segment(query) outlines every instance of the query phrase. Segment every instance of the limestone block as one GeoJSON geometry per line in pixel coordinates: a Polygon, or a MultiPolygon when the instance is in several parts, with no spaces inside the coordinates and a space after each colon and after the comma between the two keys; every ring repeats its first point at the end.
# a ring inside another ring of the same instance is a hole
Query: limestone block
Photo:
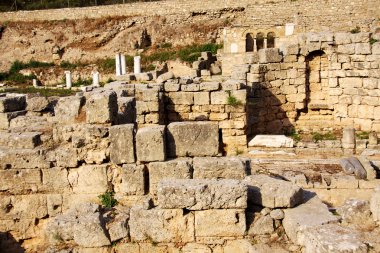
{"type": "Polygon", "coordinates": [[[349,37],[347,33],[336,33],[334,34],[335,42],[338,45],[344,44],[348,44],[352,42],[351,41],[350,35],[349,37]]]}
{"type": "Polygon", "coordinates": [[[194,94],[194,105],[206,105],[210,104],[210,93],[208,92],[197,92],[195,93],[194,94]]]}
{"type": "Polygon", "coordinates": [[[6,133],[1,133],[0,138],[0,146],[7,146],[11,148],[27,148],[31,149],[34,148],[40,144],[41,144],[41,137],[42,133],[36,132],[11,133],[8,133],[4,132],[6,133]]]}
{"type": "Polygon", "coordinates": [[[44,192],[58,193],[62,193],[66,192],[70,190],[70,186],[68,178],[68,170],[65,168],[49,168],[51,169],[46,169],[42,170],[42,179],[43,183],[42,188],[44,192]]]}
{"type": "Polygon", "coordinates": [[[361,32],[359,33],[353,33],[349,34],[349,35],[351,39],[352,43],[364,43],[369,42],[370,34],[371,33],[365,32],[361,32]]]}
{"type": "Polygon", "coordinates": [[[42,96],[39,96],[35,97],[27,98],[26,103],[27,104],[26,109],[28,111],[36,112],[40,112],[45,110],[48,108],[49,104],[49,102],[47,98],[42,96]]]}
{"type": "Polygon", "coordinates": [[[51,160],[56,161],[56,166],[60,167],[69,168],[73,168],[77,167],[78,163],[78,154],[76,149],[64,147],[60,147],[55,150],[49,153],[49,158],[51,157],[50,161],[51,160]]]}
{"type": "Polygon", "coordinates": [[[181,91],[188,92],[196,92],[200,90],[200,84],[196,83],[191,83],[189,84],[182,84],[181,87],[181,91]]]}
{"type": "Polygon", "coordinates": [[[213,210],[195,211],[195,237],[229,237],[244,236],[246,229],[246,224],[245,211],[240,209],[236,210],[232,209],[217,209],[213,210]]]}
{"type": "Polygon", "coordinates": [[[156,81],[158,82],[156,83],[163,83],[168,80],[174,78],[174,76],[173,72],[169,71],[171,72],[169,72],[162,74],[159,76],[158,77],[156,81]]]}
{"type": "Polygon", "coordinates": [[[368,181],[369,180],[377,179],[376,178],[376,174],[377,174],[375,169],[372,165],[372,164],[366,157],[362,156],[358,157],[358,158],[360,162],[366,171],[368,181]]]}
{"type": "Polygon", "coordinates": [[[91,124],[104,123],[112,123],[116,122],[117,118],[118,107],[117,100],[117,96],[116,92],[106,90],[102,92],[95,92],[91,94],[86,103],[86,122],[91,124]]]}
{"type": "Polygon", "coordinates": [[[342,147],[347,149],[351,149],[355,147],[355,129],[353,128],[347,127],[343,129],[342,143],[342,147]]]}
{"type": "Polygon", "coordinates": [[[355,44],[346,44],[344,45],[338,45],[337,52],[338,53],[344,54],[348,54],[350,55],[355,54],[355,44]]]}
{"type": "Polygon", "coordinates": [[[197,157],[193,160],[194,175],[193,177],[197,179],[221,179],[219,178],[228,179],[244,179],[247,174],[248,160],[242,158],[236,157],[209,157],[205,158],[197,157]]]}
{"type": "Polygon", "coordinates": [[[216,105],[223,105],[227,104],[228,94],[226,91],[213,91],[215,92],[211,92],[211,104],[216,105]]]}
{"type": "Polygon", "coordinates": [[[200,91],[214,91],[219,90],[220,84],[219,82],[202,82],[204,83],[200,83],[200,91]]]}
{"type": "Polygon", "coordinates": [[[303,192],[301,188],[290,182],[279,179],[273,178],[269,176],[265,175],[253,175],[245,178],[243,182],[248,185],[248,201],[253,204],[260,205],[266,207],[273,208],[294,207],[301,203],[303,199],[303,192]]]}
{"type": "Polygon", "coordinates": [[[129,225],[130,229],[130,236],[133,241],[143,241],[150,240],[153,242],[157,243],[164,242],[162,243],[189,242],[194,242],[194,214],[190,213],[184,214],[182,209],[162,209],[156,208],[147,210],[136,206],[131,209],[129,225]]]}
{"type": "Polygon", "coordinates": [[[0,149],[0,168],[4,169],[8,169],[12,168],[15,169],[19,169],[50,168],[50,162],[47,161],[44,153],[40,152],[40,150],[33,149],[6,149],[4,150],[0,149]]]}
{"type": "Polygon", "coordinates": [[[118,97],[118,108],[117,123],[119,124],[123,124],[134,123],[136,116],[136,111],[135,107],[136,105],[135,98],[133,97],[118,97]]]}
{"type": "Polygon", "coordinates": [[[372,218],[373,216],[374,221],[380,221],[380,186],[379,186],[375,188],[374,191],[371,196],[370,203],[370,209],[372,213],[372,218]]]}
{"type": "Polygon", "coordinates": [[[149,163],[148,167],[149,171],[149,188],[151,194],[157,194],[157,188],[160,181],[166,179],[192,179],[192,160],[188,158],[179,158],[181,159],[176,159],[164,162],[155,162],[149,163]]]}
{"type": "Polygon", "coordinates": [[[204,244],[194,243],[188,243],[183,247],[181,252],[184,253],[210,253],[212,252],[211,248],[204,244]]]}
{"type": "Polygon", "coordinates": [[[25,110],[26,104],[26,96],[24,95],[17,95],[11,94],[13,95],[8,95],[1,97],[0,98],[0,111],[1,113],[8,112],[12,112],[25,110]]]}
{"type": "Polygon", "coordinates": [[[164,84],[164,88],[165,92],[176,92],[180,90],[181,85],[178,81],[177,79],[177,82],[167,82],[164,84]]]}
{"type": "Polygon", "coordinates": [[[319,252],[323,252],[327,249],[331,252],[335,252],[339,253],[348,252],[364,253],[368,251],[367,245],[362,241],[360,233],[352,229],[338,225],[334,224],[326,224],[311,228],[307,228],[303,233],[302,244],[305,248],[305,253],[319,252]]]}
{"type": "Polygon", "coordinates": [[[234,90],[238,90],[242,88],[244,84],[243,82],[239,80],[229,79],[225,81],[221,84],[223,90],[230,91],[234,90]]]}
{"type": "Polygon", "coordinates": [[[166,209],[181,209],[196,210],[219,209],[245,209],[247,206],[247,186],[241,183],[237,180],[226,179],[217,181],[218,180],[192,179],[172,179],[170,180],[164,180],[159,183],[158,190],[158,203],[161,208],[166,209]]]}
{"type": "Polygon", "coordinates": [[[249,147],[259,146],[264,147],[278,147],[276,148],[285,147],[293,147],[294,143],[293,139],[289,138],[284,135],[256,135],[248,144],[249,147]]]}
{"type": "Polygon", "coordinates": [[[27,195],[5,196],[0,197],[0,214],[2,218],[7,220],[20,219],[32,219],[36,218],[40,219],[47,216],[47,209],[46,196],[44,195],[29,194],[27,195]]]}
{"type": "Polygon", "coordinates": [[[11,120],[19,116],[25,115],[26,113],[26,111],[18,111],[14,112],[0,113],[0,129],[8,129],[10,125],[11,120]]]}
{"type": "Polygon", "coordinates": [[[85,101],[84,97],[78,96],[72,96],[68,97],[64,97],[59,99],[57,104],[54,109],[55,117],[58,122],[63,123],[73,123],[77,121],[80,121],[79,116],[82,107],[85,101]]]}
{"type": "Polygon", "coordinates": [[[363,86],[363,80],[362,78],[354,77],[348,77],[346,78],[339,78],[339,84],[341,88],[359,88],[363,86]]]}
{"type": "Polygon", "coordinates": [[[136,73],[135,75],[135,79],[138,81],[151,81],[153,79],[153,75],[150,73],[136,73]]]}
{"type": "Polygon", "coordinates": [[[169,93],[168,94],[168,100],[169,104],[182,105],[190,105],[194,104],[194,93],[190,92],[171,92],[169,93]]]}
{"type": "Polygon", "coordinates": [[[380,53],[380,42],[376,42],[378,43],[374,43],[372,46],[372,54],[377,55],[379,55],[380,53]]]}
{"type": "Polygon", "coordinates": [[[11,194],[26,194],[29,192],[35,192],[40,187],[42,183],[41,176],[41,171],[34,169],[25,169],[19,170],[9,169],[7,170],[0,170],[0,191],[7,192],[11,194]]]}
{"type": "Polygon", "coordinates": [[[100,194],[105,192],[108,190],[107,169],[107,165],[84,165],[77,169],[70,170],[68,177],[69,181],[74,193],[82,193],[80,194],[86,193],[90,194],[93,193],[100,194]]]}
{"type": "Polygon", "coordinates": [[[261,216],[257,219],[255,219],[254,223],[248,231],[249,235],[259,235],[272,234],[274,231],[274,221],[270,216],[266,215],[267,216],[261,216]]]}
{"type": "Polygon", "coordinates": [[[136,138],[136,155],[138,161],[148,162],[159,161],[164,161],[166,157],[165,136],[165,126],[154,126],[152,127],[147,127],[141,128],[137,131],[136,138]]]}
{"type": "Polygon", "coordinates": [[[214,156],[218,154],[219,142],[218,125],[214,123],[208,122],[176,122],[168,125],[167,138],[168,157],[199,156],[214,156]]]}
{"type": "Polygon", "coordinates": [[[118,97],[118,98],[123,97],[130,97],[135,95],[135,86],[134,84],[130,84],[120,81],[115,81],[113,82],[112,82],[105,84],[104,89],[111,90],[115,91],[118,97]]]}
{"type": "Polygon", "coordinates": [[[368,43],[356,43],[355,46],[355,53],[358,55],[366,55],[371,54],[371,45],[368,43]]]}
{"type": "Polygon", "coordinates": [[[88,214],[84,216],[79,216],[78,223],[74,225],[73,234],[73,238],[76,244],[83,247],[100,247],[110,245],[110,241],[105,233],[102,225],[102,221],[99,213],[94,213],[92,214],[88,214]]]}
{"type": "Polygon", "coordinates": [[[261,49],[258,51],[259,55],[259,62],[262,63],[272,63],[281,62],[282,58],[282,56],[278,48],[268,48],[266,49],[261,49]]]}
{"type": "Polygon", "coordinates": [[[160,88],[159,87],[155,87],[151,88],[144,86],[136,86],[135,95],[135,97],[137,101],[152,102],[158,102],[159,100],[159,92],[160,88]]]}
{"type": "Polygon", "coordinates": [[[116,164],[131,163],[135,163],[134,148],[134,124],[127,124],[121,125],[113,126],[109,128],[111,147],[110,148],[110,158],[112,162],[116,164]]]}
{"type": "Polygon", "coordinates": [[[111,221],[106,223],[106,227],[110,236],[110,241],[112,242],[117,241],[124,238],[128,238],[129,236],[129,229],[128,225],[129,217],[129,210],[126,211],[128,212],[120,212],[115,215],[114,213],[109,213],[111,221]]]}
{"type": "Polygon", "coordinates": [[[147,176],[146,170],[144,165],[129,164],[125,164],[122,168],[118,167],[114,170],[113,180],[114,188],[116,193],[120,193],[124,195],[138,195],[140,196],[145,194],[145,183],[147,176]]]}
{"type": "Polygon", "coordinates": [[[302,244],[303,231],[308,228],[313,228],[317,226],[330,223],[335,223],[339,221],[339,217],[335,216],[329,212],[328,208],[318,197],[314,196],[305,203],[291,209],[284,209],[285,217],[283,223],[284,228],[287,235],[294,243],[298,244],[302,244]]]}

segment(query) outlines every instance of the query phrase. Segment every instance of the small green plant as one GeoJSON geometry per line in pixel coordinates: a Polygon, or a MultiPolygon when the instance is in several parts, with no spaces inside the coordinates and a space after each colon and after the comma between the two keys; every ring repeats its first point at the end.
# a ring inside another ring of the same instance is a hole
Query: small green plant
{"type": "Polygon", "coordinates": [[[240,100],[239,100],[234,96],[232,95],[230,91],[227,91],[228,95],[227,100],[227,104],[232,106],[235,107],[236,107],[242,104],[240,100]]]}
{"type": "Polygon", "coordinates": [[[114,192],[111,192],[109,191],[103,194],[98,196],[98,197],[100,200],[102,205],[107,208],[111,208],[117,205],[118,203],[119,202],[115,199],[114,198],[114,192]]]}
{"type": "Polygon", "coordinates": [[[71,69],[69,70],[75,69],[78,65],[74,63],[71,63],[67,61],[63,61],[60,63],[60,67],[64,69],[71,69]]]}
{"type": "Polygon", "coordinates": [[[172,43],[166,42],[162,44],[161,43],[160,48],[172,48],[172,43]]]}
{"type": "Polygon", "coordinates": [[[319,141],[326,140],[335,140],[337,139],[333,132],[328,132],[324,134],[320,133],[312,133],[312,139],[314,143],[315,141],[315,143],[319,141]]]}
{"type": "Polygon", "coordinates": [[[93,82],[92,78],[88,79],[83,79],[79,78],[77,81],[72,83],[72,85],[73,87],[88,86],[92,84],[93,82]]]}
{"type": "Polygon", "coordinates": [[[361,32],[361,30],[359,26],[357,26],[349,32],[353,33],[351,34],[356,34],[361,32]]]}
{"type": "Polygon", "coordinates": [[[377,42],[378,42],[378,40],[374,38],[370,38],[369,43],[372,45],[377,42]]]}
{"type": "Polygon", "coordinates": [[[357,132],[356,135],[357,138],[362,140],[365,139],[369,139],[369,132],[363,131],[361,132],[357,132]]]}
{"type": "Polygon", "coordinates": [[[293,140],[298,142],[301,141],[302,138],[300,134],[302,133],[300,132],[298,132],[294,129],[292,129],[292,130],[286,133],[285,135],[293,139],[293,140]]]}
{"type": "Polygon", "coordinates": [[[64,242],[64,241],[61,235],[57,232],[58,233],[54,233],[53,235],[53,239],[60,242],[64,242]]]}

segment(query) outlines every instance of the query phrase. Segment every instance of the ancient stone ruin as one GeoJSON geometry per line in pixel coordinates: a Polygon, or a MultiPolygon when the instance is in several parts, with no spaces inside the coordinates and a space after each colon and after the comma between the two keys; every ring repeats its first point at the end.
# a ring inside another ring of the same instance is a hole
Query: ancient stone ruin
{"type": "MultiPolygon", "coordinates": [[[[368,10],[362,18],[356,16],[355,24],[363,25],[363,31],[351,31],[333,24],[329,29],[304,30],[300,24],[308,23],[306,15],[299,23],[283,19],[281,25],[266,22],[261,27],[255,22],[238,18],[239,24],[227,25],[219,35],[224,47],[215,55],[204,51],[197,60],[186,67],[175,65],[152,71],[142,71],[140,55],[134,58],[134,69],[126,69],[125,55],[116,53],[116,80],[100,85],[99,72],[94,70],[94,84],[77,88],[71,86],[71,72],[66,73],[66,87],[57,89],[75,90],[77,94],[63,97],[0,92],[0,252],[91,253],[130,253],[167,252],[238,253],[265,252],[345,253],[380,252],[380,146],[377,135],[380,131],[380,14],[368,10]]],[[[145,29],[139,50],[154,43],[155,37],[145,29]]],[[[214,7],[223,13],[229,5],[236,9],[238,4],[226,3],[226,7],[214,7]]],[[[162,1],[164,11],[173,1],[162,1]]],[[[264,9],[277,4],[263,1],[264,9]]],[[[130,6],[152,6],[157,3],[143,3],[130,6]]],[[[334,0],[330,3],[340,7],[345,4],[334,0]]],[[[7,17],[18,19],[16,14],[6,13],[7,17]]],[[[205,15],[193,10],[190,16],[205,15]]],[[[339,22],[347,24],[343,14],[339,22]]]]}

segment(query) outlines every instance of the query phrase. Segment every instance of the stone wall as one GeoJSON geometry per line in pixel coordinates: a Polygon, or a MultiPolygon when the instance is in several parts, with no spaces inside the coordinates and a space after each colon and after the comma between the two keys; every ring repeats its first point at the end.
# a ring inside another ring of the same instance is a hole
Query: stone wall
{"type": "MultiPolygon", "coordinates": [[[[231,75],[233,79],[238,75],[240,80],[246,76],[248,91],[248,103],[247,112],[250,117],[248,124],[250,133],[281,133],[293,128],[308,131],[314,131],[339,129],[345,126],[354,126],[357,130],[370,131],[379,131],[378,115],[379,95],[377,91],[379,84],[379,68],[380,58],[378,34],[362,33],[329,33],[311,33],[285,37],[277,41],[276,48],[261,49],[257,52],[239,53],[224,53],[222,63],[224,75],[231,75]]],[[[245,40],[239,44],[239,48],[245,48],[245,40]]],[[[240,41],[246,36],[241,36],[240,41]]]]}

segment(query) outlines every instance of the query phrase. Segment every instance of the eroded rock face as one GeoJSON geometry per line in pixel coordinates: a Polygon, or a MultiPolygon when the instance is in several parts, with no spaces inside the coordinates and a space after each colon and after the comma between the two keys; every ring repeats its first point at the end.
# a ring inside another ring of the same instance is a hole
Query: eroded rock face
{"type": "Polygon", "coordinates": [[[138,161],[147,162],[160,161],[164,161],[166,157],[165,132],[165,126],[155,126],[151,127],[145,127],[138,130],[136,136],[136,153],[138,161]]]}
{"type": "Polygon", "coordinates": [[[133,207],[131,210],[129,223],[131,239],[135,241],[149,241],[158,243],[161,242],[190,242],[194,241],[194,214],[190,213],[184,214],[182,209],[167,209],[167,210],[155,208],[154,209],[146,210],[140,207],[133,207]]]}
{"type": "Polygon", "coordinates": [[[135,162],[134,147],[134,124],[127,124],[125,125],[119,125],[110,127],[109,131],[110,133],[111,148],[110,149],[110,158],[112,162],[116,164],[131,163],[135,162]]]}
{"type": "Polygon", "coordinates": [[[165,180],[160,182],[158,188],[158,200],[160,208],[169,209],[180,209],[184,208],[190,210],[222,209],[245,209],[247,206],[247,186],[239,181],[237,180],[218,180],[220,181],[212,180],[190,179],[178,179],[174,180],[165,180]]]}
{"type": "Polygon", "coordinates": [[[248,185],[248,201],[254,204],[259,205],[265,207],[274,208],[289,207],[293,207],[301,203],[303,199],[303,193],[301,188],[297,186],[290,182],[279,179],[274,178],[266,175],[253,175],[247,177],[242,181],[248,185]]]}
{"type": "Polygon", "coordinates": [[[218,154],[219,145],[218,136],[218,125],[214,123],[208,122],[179,122],[175,123],[168,124],[168,133],[167,138],[168,142],[167,144],[169,157],[197,156],[214,156],[218,154]]]}
{"type": "Polygon", "coordinates": [[[93,92],[86,102],[86,123],[113,123],[117,121],[118,104],[117,103],[117,96],[116,92],[105,90],[101,92],[93,92]]]}
{"type": "Polygon", "coordinates": [[[10,112],[20,111],[25,110],[26,104],[26,96],[24,95],[7,94],[6,96],[2,97],[0,97],[0,111],[1,113],[10,112]]]}
{"type": "Polygon", "coordinates": [[[206,158],[198,157],[193,159],[194,174],[194,178],[201,179],[243,179],[248,173],[247,171],[248,163],[247,159],[236,157],[208,157],[206,158]]]}

